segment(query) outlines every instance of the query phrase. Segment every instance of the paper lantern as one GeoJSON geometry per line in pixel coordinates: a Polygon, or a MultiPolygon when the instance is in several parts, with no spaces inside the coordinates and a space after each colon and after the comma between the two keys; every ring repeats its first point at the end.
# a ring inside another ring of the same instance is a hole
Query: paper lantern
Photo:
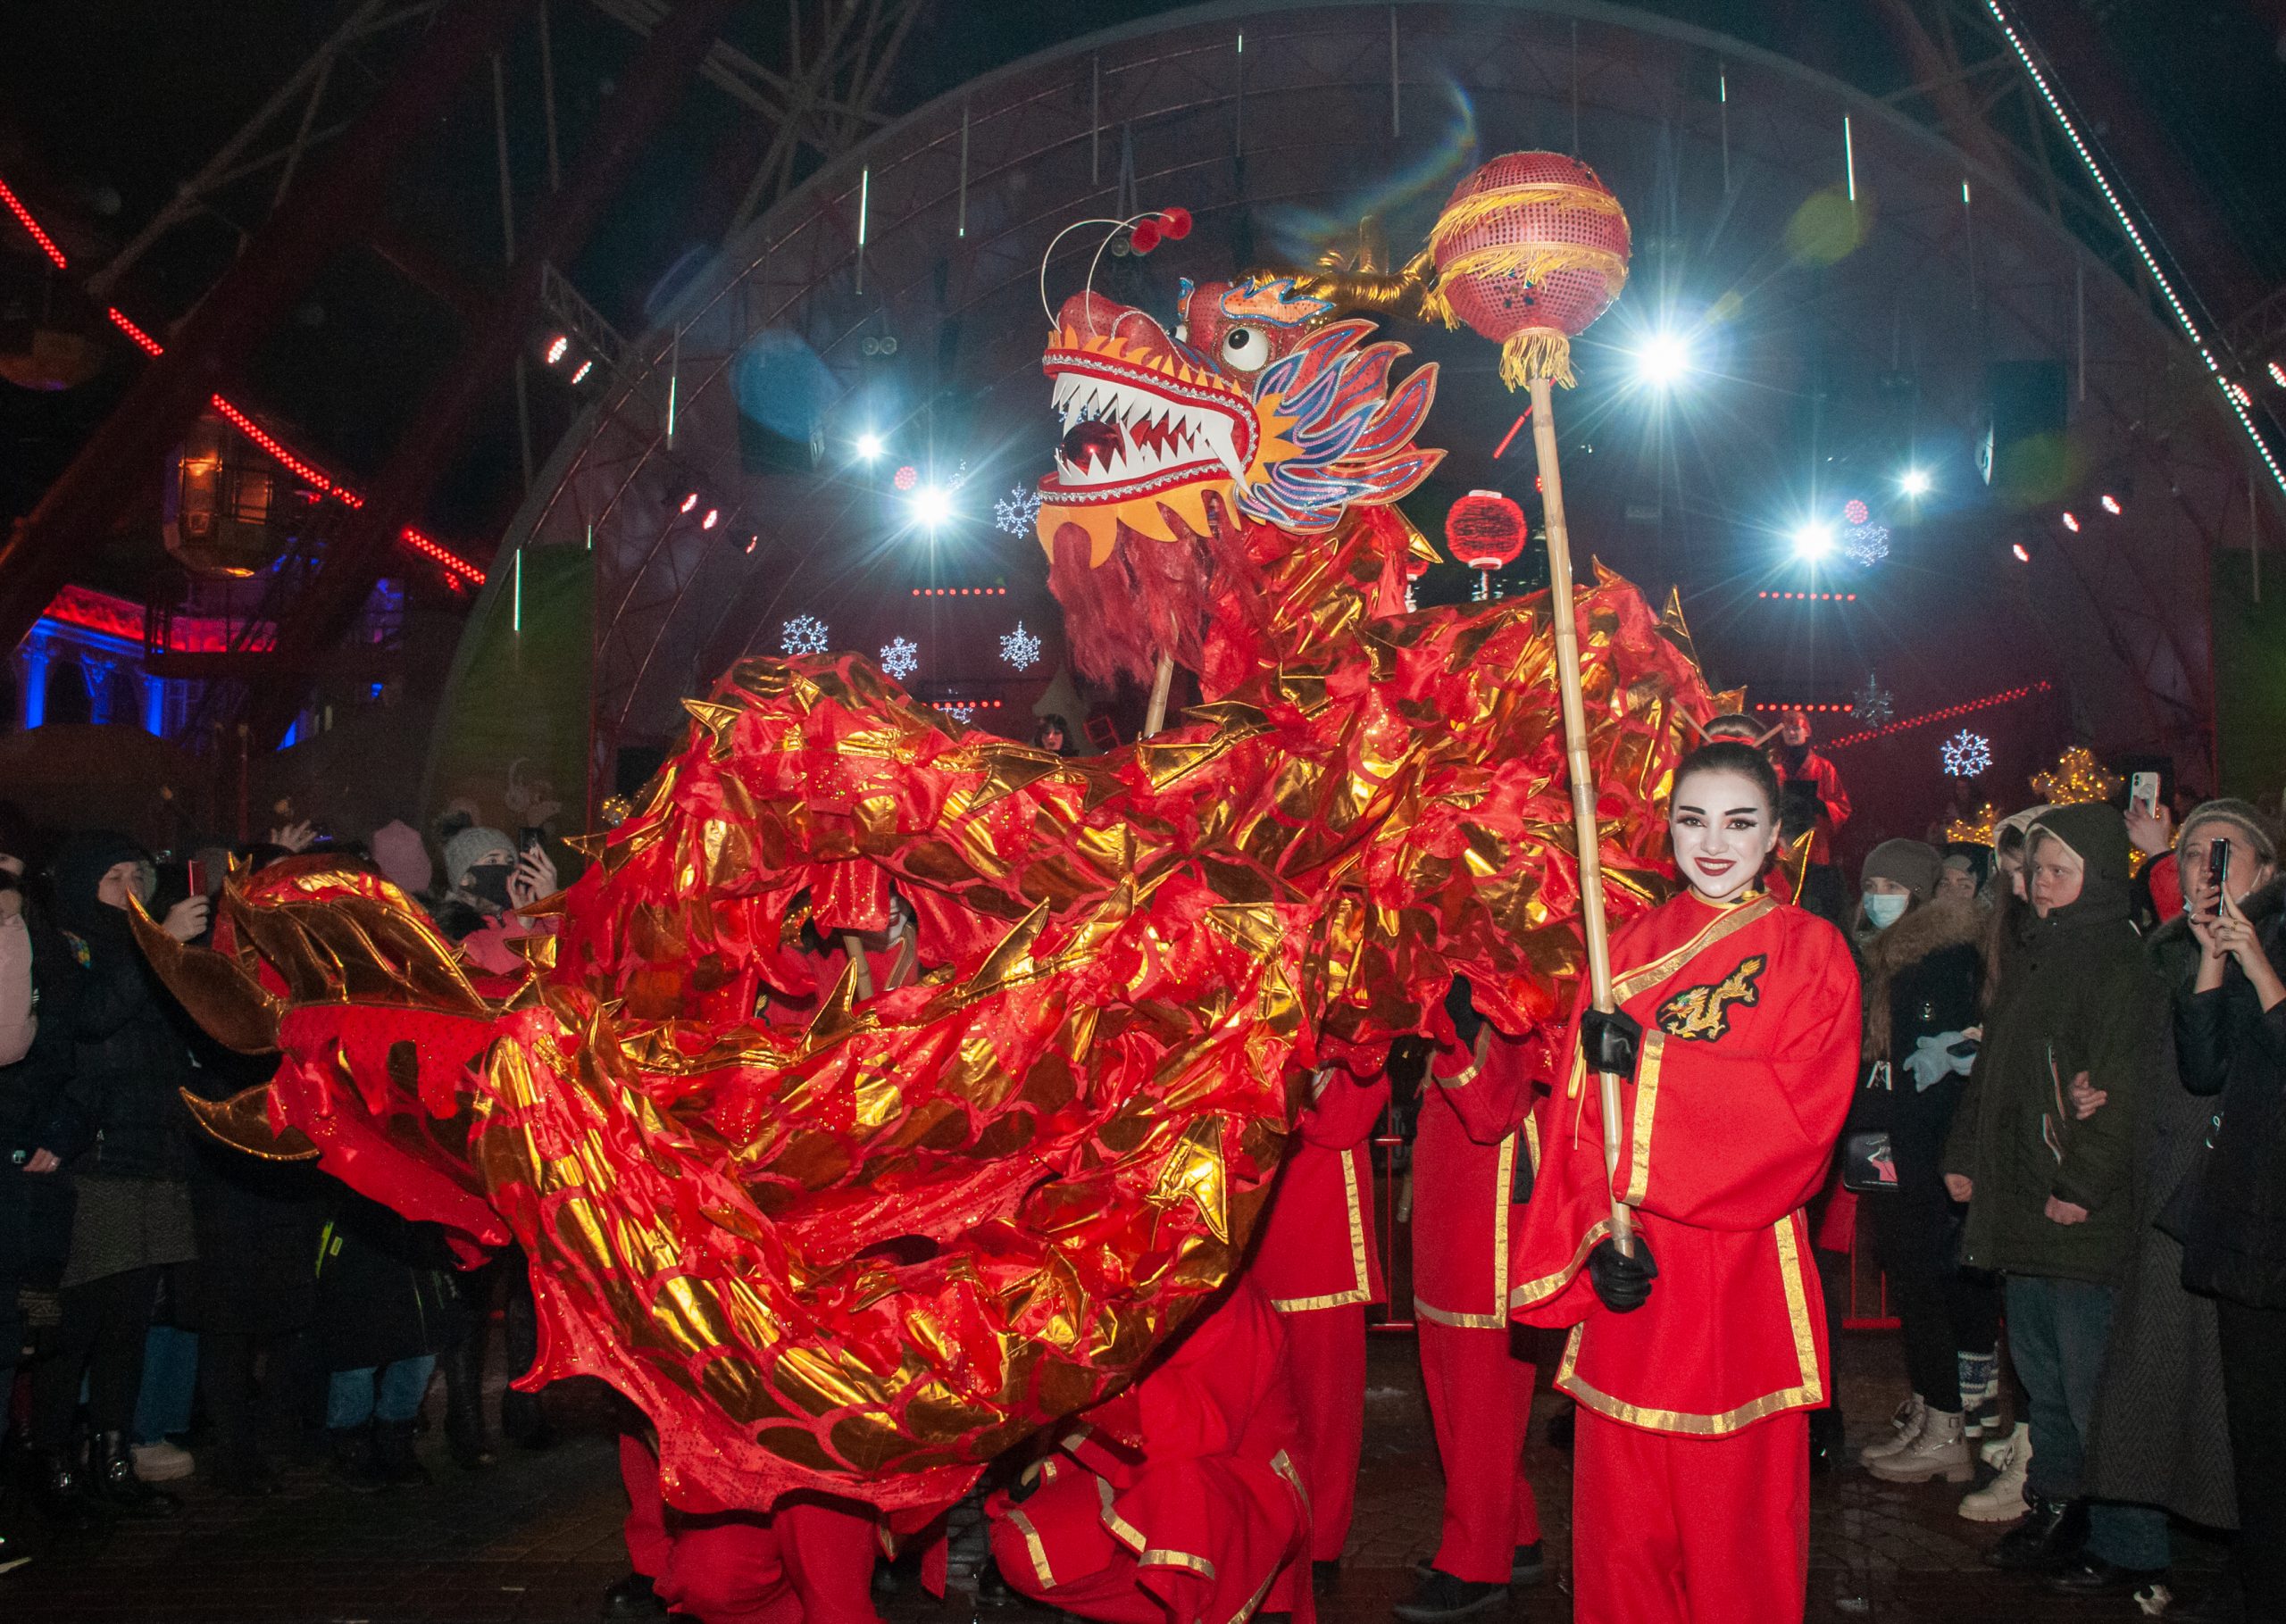
{"type": "Polygon", "coordinates": [[[1538,377],[1571,386],[1570,343],[1607,308],[1625,286],[1631,250],[1630,225],[1618,201],[1589,165],[1562,154],[1539,152],[1505,154],[1486,163],[1458,184],[1431,232],[1430,250],[1437,281],[1423,304],[1424,312],[1456,327],[1461,321],[1502,346],[1501,377],[1510,388],[1523,387],[1538,377]]]}
{"type": "Polygon", "coordinates": [[[1529,524],[1518,503],[1496,491],[1473,490],[1455,502],[1446,519],[1445,537],[1456,561],[1487,572],[1516,561],[1529,539],[1529,524]]]}

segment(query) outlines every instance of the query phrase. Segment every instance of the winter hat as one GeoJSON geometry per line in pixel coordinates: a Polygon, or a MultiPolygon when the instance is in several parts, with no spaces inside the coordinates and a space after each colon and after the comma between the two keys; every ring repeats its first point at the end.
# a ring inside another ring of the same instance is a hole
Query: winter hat
{"type": "Polygon", "coordinates": [[[2099,802],[2047,807],[2028,832],[2028,859],[2044,837],[2056,839],[2081,857],[2085,871],[2079,898],[2047,916],[2049,926],[2069,927],[2108,922],[2129,917],[2130,844],[2123,818],[2117,810],[2099,802]]]}
{"type": "Polygon", "coordinates": [[[1943,863],[1934,848],[1923,842],[1896,837],[1881,843],[1867,855],[1861,871],[1861,883],[1879,879],[1903,885],[1916,900],[1926,903],[1933,895],[1943,863]]]}
{"type": "Polygon", "coordinates": [[[113,831],[90,830],[71,836],[59,849],[51,866],[58,915],[66,927],[84,933],[116,922],[123,926],[123,916],[99,902],[97,893],[104,876],[122,861],[148,865],[151,857],[142,845],[113,831]]]}
{"type": "Polygon", "coordinates": [[[2192,828],[2203,822],[2223,821],[2242,837],[2262,862],[2274,864],[2277,859],[2277,845],[2271,829],[2256,807],[2244,800],[2224,797],[2201,803],[2183,820],[2178,838],[2178,849],[2192,828]]]}
{"type": "Polygon", "coordinates": [[[419,832],[399,819],[376,829],[369,841],[375,862],[385,877],[410,895],[419,895],[427,892],[434,880],[434,866],[419,832]]]}
{"type": "Polygon", "coordinates": [[[1990,879],[1994,864],[1994,852],[1990,846],[1970,842],[1948,842],[1942,851],[1942,863],[1946,869],[1957,869],[1966,873],[1980,889],[1990,879]]]}
{"type": "Polygon", "coordinates": [[[474,826],[459,830],[445,842],[443,850],[446,877],[451,886],[457,888],[464,885],[470,870],[489,853],[504,849],[513,854],[516,849],[515,842],[507,835],[496,829],[482,826],[474,826]]]}

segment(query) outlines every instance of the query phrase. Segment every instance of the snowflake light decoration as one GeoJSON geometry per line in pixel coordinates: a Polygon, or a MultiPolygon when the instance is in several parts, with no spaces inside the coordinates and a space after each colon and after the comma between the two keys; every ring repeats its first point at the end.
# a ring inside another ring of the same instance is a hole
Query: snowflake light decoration
{"type": "Polygon", "coordinates": [[[1993,759],[1990,739],[1964,729],[1941,746],[1941,755],[1944,770],[1948,775],[1967,778],[1979,777],[1992,767],[1993,759]]]}
{"type": "Polygon", "coordinates": [[[1843,534],[1842,545],[1845,554],[1861,566],[1869,568],[1885,560],[1890,553],[1890,531],[1886,526],[1869,521],[1855,524],[1843,534]]]}
{"type": "Polygon", "coordinates": [[[995,504],[995,525],[999,531],[1018,537],[1030,536],[1033,531],[1042,499],[1037,487],[1020,486],[1012,489],[1010,496],[995,504]]]}
{"type": "Polygon", "coordinates": [[[1020,620],[1014,630],[1000,638],[1001,659],[1020,671],[1027,670],[1040,660],[1042,653],[1042,642],[1037,636],[1027,632],[1020,620]]]}
{"type": "Polygon", "coordinates": [[[1853,718],[1867,727],[1878,727],[1892,720],[1894,713],[1893,695],[1879,686],[1874,673],[1869,670],[1865,685],[1854,695],[1852,708],[1853,718]]]}
{"type": "Polygon", "coordinates": [[[880,666],[883,672],[894,679],[903,681],[917,670],[919,651],[916,644],[900,635],[880,649],[880,666]]]}
{"type": "Polygon", "coordinates": [[[826,624],[816,617],[805,614],[784,622],[781,628],[781,651],[788,655],[822,654],[828,651],[829,633],[826,624]]]}

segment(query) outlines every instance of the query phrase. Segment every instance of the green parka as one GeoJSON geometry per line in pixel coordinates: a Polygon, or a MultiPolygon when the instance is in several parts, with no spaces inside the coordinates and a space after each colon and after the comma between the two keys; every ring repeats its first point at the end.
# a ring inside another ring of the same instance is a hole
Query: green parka
{"type": "Polygon", "coordinates": [[[2169,1016],[2167,989],[2131,923],[2129,843],[2122,816],[2106,805],[2063,806],[2042,815],[2032,835],[2051,834],[2082,856],[2086,878],[2079,899],[2029,923],[1985,1023],[1983,1044],[1946,1149],[1944,1170],[1973,1179],[1961,1261],[1969,1266],[2023,1275],[2115,1283],[2132,1253],[2137,1219],[2136,1162],[2154,1079],[2159,1074],[2169,1016]],[[2075,1120],[2067,1094],[2074,1074],[2083,1071],[2109,1101],[2084,1122],[2075,1120]],[[2087,1221],[2065,1226],[2045,1215],[2050,1195],[2087,1209],[2087,1221]]]}

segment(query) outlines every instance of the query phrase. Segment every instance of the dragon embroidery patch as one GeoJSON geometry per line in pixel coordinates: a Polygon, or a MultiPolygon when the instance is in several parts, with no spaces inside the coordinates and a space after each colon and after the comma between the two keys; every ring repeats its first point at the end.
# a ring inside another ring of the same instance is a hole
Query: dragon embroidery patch
{"type": "Polygon", "coordinates": [[[1766,965],[1766,955],[1758,954],[1743,960],[1721,981],[1687,988],[1663,1004],[1656,1017],[1660,1029],[1671,1036],[1686,1040],[1716,1041],[1729,1031],[1731,1008],[1736,1005],[1754,1006],[1758,1001],[1756,979],[1766,965]]]}

